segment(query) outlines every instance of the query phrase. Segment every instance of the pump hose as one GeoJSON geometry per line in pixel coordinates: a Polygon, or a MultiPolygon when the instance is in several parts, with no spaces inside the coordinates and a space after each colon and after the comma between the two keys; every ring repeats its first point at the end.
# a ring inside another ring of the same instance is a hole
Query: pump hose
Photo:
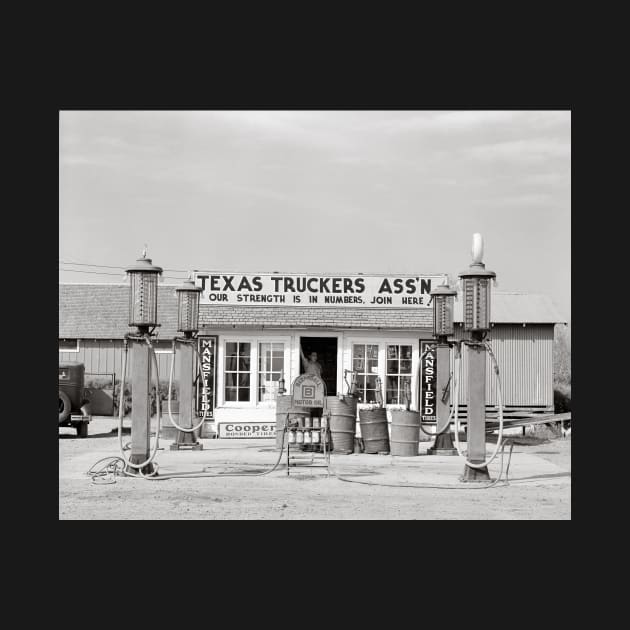
{"type": "MultiPolygon", "coordinates": [[[[174,373],[175,357],[175,340],[173,340],[173,354],[171,362],[168,390],[167,404],[169,417],[172,425],[180,431],[187,433],[192,433],[199,429],[203,425],[207,418],[207,406],[204,407],[203,416],[200,422],[196,425],[190,428],[185,428],[178,425],[175,421],[172,414],[172,386],[174,373]]],[[[197,358],[198,374],[203,374],[202,367],[201,358],[197,349],[193,344],[191,344],[197,358]]]]}
{"type": "MultiPolygon", "coordinates": [[[[455,422],[455,446],[459,455],[465,460],[466,465],[472,468],[479,469],[484,468],[494,460],[498,453],[502,443],[503,431],[503,405],[501,383],[498,364],[495,356],[488,342],[483,342],[493,361],[497,378],[497,389],[499,422],[499,431],[495,450],[489,459],[482,463],[473,463],[468,460],[466,455],[462,453],[459,440],[459,431],[460,429],[458,411],[459,377],[455,369],[456,375],[454,398],[455,422]]],[[[459,367],[461,371],[461,354],[458,359],[460,363],[459,367]]]]}
{"type": "Polygon", "coordinates": [[[126,457],[124,453],[124,448],[122,440],[122,428],[124,409],[124,391],[126,376],[128,348],[126,344],[123,359],[122,375],[120,393],[118,431],[118,439],[120,452],[126,467],[132,468],[139,471],[139,475],[135,475],[128,472],[125,468],[124,472],[127,476],[140,476],[144,478],[152,477],[157,474],[157,463],[154,467],[154,471],[145,476],[141,469],[152,463],[157,453],[159,442],[159,436],[161,421],[161,417],[159,399],[159,384],[158,365],[155,351],[151,343],[149,334],[143,336],[149,347],[155,372],[156,386],[156,393],[158,394],[157,409],[157,426],[155,444],[153,450],[148,458],[143,462],[139,464],[131,463],[126,457]]]}
{"type": "MultiPolygon", "coordinates": [[[[92,482],[98,485],[112,484],[116,482],[115,477],[122,474],[127,476],[136,477],[141,477],[148,480],[158,481],[170,479],[183,478],[194,478],[240,476],[264,476],[276,470],[280,463],[284,450],[284,442],[286,429],[283,429],[281,445],[278,458],[272,468],[260,472],[252,473],[241,473],[237,472],[219,473],[206,473],[207,467],[198,472],[189,472],[162,474],[160,476],[148,475],[135,475],[125,472],[124,464],[127,462],[123,457],[110,456],[99,460],[85,473],[92,478],[92,482]],[[96,470],[97,463],[108,462],[100,468],[96,470]]],[[[289,414],[287,412],[286,425],[288,427],[289,414]]]]}
{"type": "Polygon", "coordinates": [[[501,446],[500,469],[496,479],[490,483],[481,485],[477,484],[462,483],[461,485],[442,485],[420,484],[394,483],[373,482],[361,480],[350,479],[338,473],[330,466],[331,472],[337,479],[344,482],[362,484],[360,485],[391,487],[400,487],[424,489],[465,490],[472,489],[488,489],[498,485],[503,476],[504,458],[504,452],[506,445],[510,445],[505,473],[504,485],[509,485],[509,470],[514,443],[510,440],[505,440],[501,446]]]}

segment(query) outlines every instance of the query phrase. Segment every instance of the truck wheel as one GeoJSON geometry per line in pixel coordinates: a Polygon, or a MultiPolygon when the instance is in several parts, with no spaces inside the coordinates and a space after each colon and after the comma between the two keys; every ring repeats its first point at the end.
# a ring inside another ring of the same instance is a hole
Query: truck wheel
{"type": "Polygon", "coordinates": [[[84,438],[88,437],[88,423],[86,422],[80,422],[77,427],[77,436],[80,438],[84,438]]]}
{"type": "Polygon", "coordinates": [[[71,402],[67,394],[59,389],[59,422],[60,424],[66,420],[70,416],[71,412],[71,402]]]}

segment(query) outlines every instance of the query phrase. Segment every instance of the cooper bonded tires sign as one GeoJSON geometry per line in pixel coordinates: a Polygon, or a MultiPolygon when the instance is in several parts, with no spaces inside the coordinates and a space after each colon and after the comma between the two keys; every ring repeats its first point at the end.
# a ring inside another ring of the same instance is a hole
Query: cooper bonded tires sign
{"type": "Polygon", "coordinates": [[[276,431],[276,427],[274,422],[223,422],[218,424],[218,438],[271,438],[275,437],[276,431]]]}

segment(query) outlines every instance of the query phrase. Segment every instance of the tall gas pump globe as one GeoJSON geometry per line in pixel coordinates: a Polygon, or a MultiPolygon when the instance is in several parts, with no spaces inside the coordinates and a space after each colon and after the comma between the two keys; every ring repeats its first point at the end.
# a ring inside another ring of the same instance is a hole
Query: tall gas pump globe
{"type": "Polygon", "coordinates": [[[454,299],[458,292],[446,285],[442,285],[435,288],[431,293],[431,297],[433,301],[433,334],[436,338],[449,336],[454,334],[454,319],[453,315],[454,309],[454,299]]]}
{"type": "Polygon", "coordinates": [[[145,331],[157,325],[157,298],[158,276],[163,272],[162,268],[152,264],[152,260],[146,257],[146,250],[144,250],[142,258],[136,260],[136,264],[125,270],[130,277],[129,310],[129,326],[135,326],[139,329],[145,331]]]}
{"type": "Polygon", "coordinates": [[[176,289],[178,300],[178,331],[184,333],[186,337],[192,337],[199,329],[199,307],[201,288],[195,285],[193,281],[189,278],[181,286],[176,289]]]}

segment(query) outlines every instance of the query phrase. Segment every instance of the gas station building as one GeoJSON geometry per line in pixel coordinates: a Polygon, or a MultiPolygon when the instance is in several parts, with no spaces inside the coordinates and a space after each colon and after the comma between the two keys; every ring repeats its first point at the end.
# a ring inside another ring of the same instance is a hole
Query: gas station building
{"type": "MultiPolygon", "coordinates": [[[[275,422],[275,398],[283,381],[287,390],[303,369],[299,348],[306,354],[317,352],[329,396],[347,393],[348,371],[353,371],[360,396],[358,407],[376,402],[378,386],[387,409],[404,408],[405,382],[411,387],[411,409],[419,409],[425,366],[420,366],[420,356],[427,344],[434,343],[428,293],[446,274],[369,276],[355,275],[289,276],[196,272],[195,282],[203,288],[199,318],[199,345],[206,388],[198,392],[199,408],[207,405],[210,422],[275,422]],[[385,280],[389,281],[387,296],[381,299],[371,287],[382,287],[385,280]],[[290,285],[278,283],[265,285],[276,277],[294,278],[290,285]],[[323,303],[322,288],[339,288],[323,303]],[[400,287],[407,287],[414,297],[406,298],[400,287]],[[316,303],[309,293],[309,288],[320,297],[316,303]],[[233,279],[224,286],[223,278],[233,279]]],[[[487,338],[500,366],[505,409],[516,411],[553,412],[553,344],[555,324],[566,323],[548,295],[492,291],[491,328],[487,338]]],[[[129,284],[59,283],[59,360],[84,362],[86,379],[97,378],[118,382],[121,378],[124,336],[128,331],[129,284]]],[[[172,355],[172,339],[178,335],[176,285],[160,284],[158,288],[158,339],[156,346],[161,383],[168,380],[172,355]]],[[[496,379],[487,378],[486,403],[489,408],[497,404],[496,379]]],[[[455,303],[455,339],[464,339],[460,298],[455,303]]],[[[460,385],[459,401],[465,416],[467,378],[465,372],[460,385]]],[[[486,372],[492,374],[489,357],[486,372]]],[[[107,413],[106,395],[102,412],[107,413]]]]}

